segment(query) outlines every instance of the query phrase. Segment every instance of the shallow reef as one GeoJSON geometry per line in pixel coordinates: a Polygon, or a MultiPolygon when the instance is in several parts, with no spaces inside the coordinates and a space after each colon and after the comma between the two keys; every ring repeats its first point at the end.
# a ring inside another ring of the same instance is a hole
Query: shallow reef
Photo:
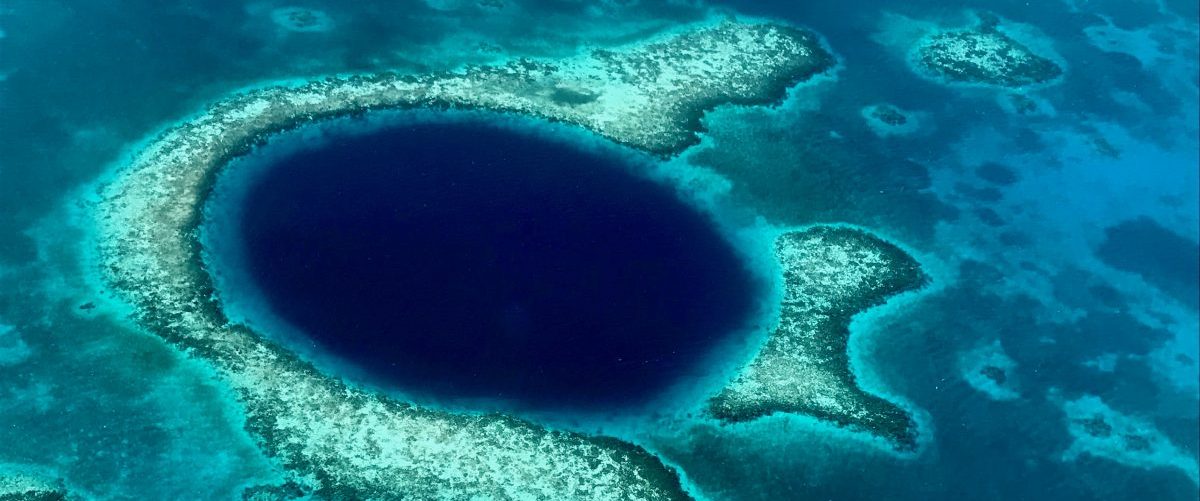
{"type": "Polygon", "coordinates": [[[274,9],[271,13],[271,19],[281,28],[289,31],[300,32],[325,32],[333,29],[333,23],[329,16],[323,11],[292,6],[274,9]]]}
{"type": "Polygon", "coordinates": [[[929,281],[914,259],[898,247],[859,229],[833,226],[817,226],[807,229],[783,233],[776,241],[775,255],[782,269],[785,289],[778,324],[757,356],[730,384],[711,399],[709,409],[713,415],[727,422],[748,421],[775,413],[801,413],[887,439],[899,450],[911,450],[917,447],[917,426],[911,414],[894,403],[864,390],[856,380],[847,351],[852,315],[883,303],[892,295],[921,288],[929,281]]]}
{"type": "Polygon", "coordinates": [[[917,131],[921,126],[922,119],[921,114],[903,110],[891,104],[883,103],[864,107],[860,113],[870,129],[878,136],[883,137],[908,135],[917,131]]]}
{"type": "Polygon", "coordinates": [[[0,476],[0,501],[56,501],[72,499],[77,497],[69,496],[67,490],[57,482],[44,479],[36,476],[18,473],[0,476]]]}
{"type": "Polygon", "coordinates": [[[676,472],[642,447],[616,439],[548,429],[536,424],[499,414],[459,414],[414,406],[346,385],[245,327],[227,321],[204,266],[196,234],[205,198],[221,168],[271,134],[325,118],[362,114],[372,109],[466,108],[513,112],[579,125],[614,141],[656,154],[670,155],[696,142],[702,111],[724,103],[768,103],[781,99],[788,87],[832,67],[833,58],[810,32],[772,24],[725,21],[686,28],[618,49],[598,50],[561,61],[518,60],[496,67],[474,67],[455,73],[419,76],[387,74],[331,78],[288,86],[270,86],[237,94],[158,134],[99,187],[91,206],[95,223],[94,266],[130,309],[135,322],[195,357],[208,361],[227,381],[246,410],[246,427],[266,450],[319,496],[332,498],[493,499],[676,499],[688,497],[676,472]]]}
{"type": "Polygon", "coordinates": [[[1000,26],[998,19],[985,16],[976,27],[935,31],[918,41],[913,54],[913,63],[919,74],[952,83],[976,84],[1012,88],[1049,83],[1059,78],[1064,71],[1060,65],[1006,34],[1000,26]]]}
{"type": "Polygon", "coordinates": [[[984,344],[960,354],[959,359],[959,368],[961,377],[970,386],[993,400],[1001,401],[1018,399],[1020,396],[1014,376],[1017,368],[1016,362],[1007,355],[1000,341],[996,340],[989,344],[984,344]]]}
{"type": "Polygon", "coordinates": [[[1098,396],[1084,395],[1072,400],[1063,400],[1053,392],[1050,399],[1059,401],[1066,418],[1067,430],[1074,442],[1063,454],[1063,460],[1073,461],[1084,455],[1105,459],[1129,466],[1146,469],[1171,468],[1183,473],[1194,483],[1200,484],[1200,467],[1192,455],[1174,444],[1151,423],[1140,418],[1123,414],[1113,409],[1098,396]]]}

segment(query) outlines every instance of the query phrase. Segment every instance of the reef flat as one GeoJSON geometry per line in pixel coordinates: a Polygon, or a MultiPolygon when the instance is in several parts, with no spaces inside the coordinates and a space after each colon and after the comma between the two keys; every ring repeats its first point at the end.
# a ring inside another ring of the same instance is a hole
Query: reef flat
{"type": "Polygon", "coordinates": [[[0,501],[57,501],[71,499],[64,488],[54,482],[41,478],[25,474],[12,474],[0,476],[0,501]]]}
{"type": "Polygon", "coordinates": [[[862,389],[856,381],[847,352],[852,315],[881,304],[890,296],[922,287],[928,280],[917,262],[900,248],[858,229],[832,226],[818,226],[803,230],[784,233],[777,238],[775,250],[784,278],[784,290],[778,323],[759,353],[733,381],[710,400],[709,409],[714,416],[728,422],[748,421],[775,413],[800,413],[866,432],[888,440],[902,451],[916,448],[917,430],[912,416],[897,405],[862,389]]]}
{"type": "Polygon", "coordinates": [[[934,31],[917,42],[913,50],[911,63],[918,74],[949,83],[976,84],[1012,88],[1049,83],[1063,75],[1063,68],[1050,59],[1034,52],[1031,48],[1013,38],[1002,30],[997,18],[986,16],[973,28],[934,31]]]}
{"type": "Polygon", "coordinates": [[[788,87],[832,66],[833,58],[810,32],[776,24],[725,22],[692,27],[618,49],[598,50],[561,61],[518,60],[502,66],[468,68],[461,72],[421,76],[387,74],[331,78],[290,86],[266,87],[229,97],[153,138],[99,187],[91,207],[95,225],[95,266],[140,326],[212,365],[229,384],[246,410],[246,425],[264,449],[321,496],[333,498],[492,499],[686,499],[678,474],[643,448],[615,439],[552,430],[504,415],[459,414],[417,407],[346,385],[243,326],[228,322],[204,266],[196,234],[206,196],[220,170],[270,134],[318,120],[382,109],[429,107],[482,109],[520,113],[581,126],[614,141],[657,154],[672,154],[697,141],[702,111],[723,103],[765,103],[781,99],[788,87]]]}

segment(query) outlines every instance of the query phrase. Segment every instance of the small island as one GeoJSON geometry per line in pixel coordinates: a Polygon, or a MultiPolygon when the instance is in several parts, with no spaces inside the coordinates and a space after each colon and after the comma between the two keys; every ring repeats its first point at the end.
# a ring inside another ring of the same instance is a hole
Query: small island
{"type": "Polygon", "coordinates": [[[883,303],[891,296],[923,287],[929,280],[915,260],[898,247],[864,231],[850,227],[818,226],[782,234],[776,241],[775,255],[782,269],[785,287],[778,323],[756,357],[731,383],[711,399],[709,409],[716,418],[728,422],[748,421],[775,413],[801,413],[885,439],[902,451],[916,450],[918,430],[913,417],[898,405],[863,389],[858,383],[847,352],[852,316],[883,303]]]}

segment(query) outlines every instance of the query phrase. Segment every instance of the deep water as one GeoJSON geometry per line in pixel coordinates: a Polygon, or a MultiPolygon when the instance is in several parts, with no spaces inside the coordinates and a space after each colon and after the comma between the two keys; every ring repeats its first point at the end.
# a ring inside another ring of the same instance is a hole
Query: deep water
{"type": "MultiPolygon", "coordinates": [[[[660,166],[675,174],[681,187],[722,176],[726,185],[700,187],[773,226],[836,222],[862,225],[919,253],[935,281],[930,293],[869,322],[855,323],[859,380],[905,400],[930,424],[927,448],[914,458],[898,458],[803,420],[718,426],[653,412],[629,433],[678,467],[711,500],[855,499],[1196,499],[1198,485],[1179,468],[1086,455],[1068,458],[1072,440],[1061,402],[1092,394],[1117,411],[1159,430],[1176,448],[1182,462],[1200,460],[1200,10],[1194,0],[566,2],[557,0],[504,0],[504,9],[478,7],[476,1],[394,1],[11,0],[0,7],[0,477],[17,470],[61,479],[87,499],[242,499],[244,486],[281,484],[284,469],[264,455],[244,428],[244,416],[226,386],[202,361],[191,360],[107,308],[104,288],[86,279],[79,243],[86,242],[88,219],[74,217],[97,180],[121,161],[132,145],[247,84],[361,71],[437,72],[508,57],[553,57],[633,39],[703,17],[711,9],[802,24],[822,36],[840,58],[842,69],[832,81],[799,89],[780,107],[721,107],[707,114],[702,143],[660,166]],[[953,25],[973,8],[1036,27],[1069,64],[1061,85],[1020,92],[1047,105],[1031,116],[1008,112],[1008,92],[942,86],[917,77],[905,66],[903,48],[874,40],[891,14],[953,25]],[[1007,375],[1019,397],[995,401],[965,382],[959,357],[998,341],[1015,366],[1007,375]],[[912,136],[877,137],[861,119],[862,108],[881,103],[924,114],[912,136]],[[334,26],[329,32],[294,32],[273,24],[270,11],[289,4],[324,10],[334,26]],[[1112,24],[1128,37],[1106,46],[1086,33],[1112,24]]],[[[536,305],[567,304],[573,297],[539,296],[502,280],[504,268],[464,269],[504,258],[553,280],[572,281],[585,269],[557,274],[523,253],[473,259],[479,249],[463,249],[454,241],[502,233],[493,225],[441,224],[470,214],[499,221],[500,211],[446,213],[446,192],[419,191],[398,169],[343,162],[335,170],[292,164],[269,172],[278,202],[256,213],[316,242],[286,250],[286,239],[263,254],[284,270],[307,258],[327,271],[277,278],[322,289],[283,291],[296,305],[311,305],[287,316],[328,335],[369,335],[383,332],[352,328],[334,307],[445,357],[443,368],[418,365],[362,371],[408,392],[518,399],[530,407],[623,405],[693,376],[702,355],[722,356],[723,321],[736,326],[735,305],[692,324],[709,327],[707,336],[662,332],[628,341],[641,358],[602,380],[594,371],[614,367],[609,344],[567,381],[502,372],[518,342],[535,342],[550,370],[572,372],[562,350],[596,348],[596,335],[570,346],[566,336],[541,336],[536,305]],[[422,248],[397,244],[405,221],[384,212],[427,199],[422,248]],[[400,287],[417,277],[402,271],[475,280],[486,287],[443,290],[439,296],[400,287]],[[345,212],[316,211],[313,192],[341,186],[345,212]],[[306,232],[325,227],[354,233],[353,249],[306,232]],[[436,253],[440,269],[414,268],[400,257],[436,253]],[[352,219],[354,206],[375,225],[359,228],[333,221],[352,219]],[[366,255],[403,266],[359,266],[366,255]],[[355,275],[387,294],[364,295],[355,275]]],[[[620,216],[677,216],[698,225],[679,236],[710,245],[675,253],[679,268],[653,269],[665,281],[705,263],[726,263],[708,278],[747,286],[737,257],[702,217],[658,184],[623,173],[625,162],[540,138],[492,145],[491,152],[533,159],[461,178],[475,193],[508,194],[514,203],[554,206],[550,195],[574,192],[597,211],[617,201],[572,186],[536,192],[505,176],[546,176],[541,183],[564,183],[569,173],[610,188],[621,186],[620,216]]],[[[677,323],[690,304],[745,294],[662,284],[641,296],[677,302],[636,311],[637,290],[612,306],[625,314],[671,311],[677,323]]],[[[419,147],[456,143],[438,154],[496,162],[477,140],[513,134],[468,126],[479,138],[429,137],[419,147]]],[[[603,238],[604,249],[682,248],[638,218],[637,238],[603,238]]],[[[601,211],[540,221],[582,238],[601,236],[568,223],[601,211]]],[[[351,153],[395,167],[393,151],[412,141],[351,153]]],[[[308,355],[332,351],[300,333],[280,340],[308,355]]],[[[624,291],[619,273],[604,273],[594,294],[624,291]]],[[[600,223],[608,236],[636,233],[600,223]]],[[[470,164],[432,174],[471,173],[470,164]]],[[[575,305],[594,317],[602,305],[575,305]]]]}
{"type": "Polygon", "coordinates": [[[652,181],[623,155],[582,149],[564,141],[472,121],[387,127],[355,135],[340,135],[317,148],[307,148],[272,160],[241,200],[241,221],[212,221],[207,224],[238,226],[246,270],[277,314],[324,349],[407,393],[442,398],[506,400],[524,408],[607,407],[644,402],[679,378],[701,372],[699,365],[722,339],[745,328],[762,288],[708,216],[684,202],[668,184],[652,181]]]}

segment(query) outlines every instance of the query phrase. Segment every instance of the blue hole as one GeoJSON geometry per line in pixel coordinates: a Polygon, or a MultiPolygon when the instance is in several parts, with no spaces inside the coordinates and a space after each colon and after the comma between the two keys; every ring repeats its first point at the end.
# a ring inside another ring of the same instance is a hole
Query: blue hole
{"type": "Polygon", "coordinates": [[[763,287],[707,216],[679,199],[672,187],[638,176],[625,157],[582,149],[569,143],[476,121],[384,127],[278,158],[249,189],[242,208],[241,235],[246,270],[276,313],[309,336],[314,344],[379,380],[413,394],[450,399],[498,399],[518,406],[547,409],[605,407],[646,402],[680,379],[703,373],[703,360],[732,334],[747,326],[763,287]]]}

